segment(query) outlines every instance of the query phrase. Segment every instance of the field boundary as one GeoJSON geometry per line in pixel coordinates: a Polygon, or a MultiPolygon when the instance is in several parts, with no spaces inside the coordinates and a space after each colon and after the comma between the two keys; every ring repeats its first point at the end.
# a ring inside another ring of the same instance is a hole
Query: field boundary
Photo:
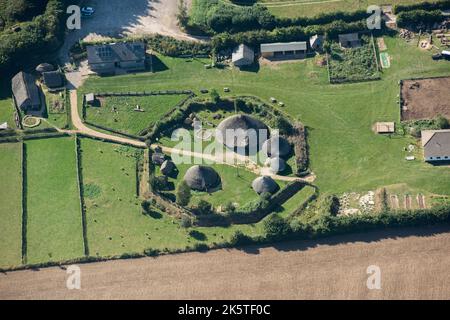
{"type": "Polygon", "coordinates": [[[22,207],[22,264],[26,265],[27,261],[27,205],[27,156],[26,143],[22,142],[21,144],[22,152],[22,207]]]}
{"type": "Polygon", "coordinates": [[[75,150],[76,156],[77,180],[79,195],[80,208],[82,221],[82,230],[83,236],[84,252],[85,256],[89,256],[89,249],[87,233],[87,226],[86,209],[84,199],[84,187],[82,173],[82,164],[81,147],[80,140],[77,134],[75,137],[75,150]]]}

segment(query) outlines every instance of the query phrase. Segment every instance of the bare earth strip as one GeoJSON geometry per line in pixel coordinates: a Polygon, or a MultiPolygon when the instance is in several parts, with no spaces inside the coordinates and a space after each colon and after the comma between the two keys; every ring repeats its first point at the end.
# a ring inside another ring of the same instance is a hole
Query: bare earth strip
{"type": "Polygon", "coordinates": [[[21,271],[0,275],[0,299],[192,299],[420,299],[450,299],[450,279],[448,272],[450,265],[450,226],[415,229],[407,229],[334,237],[320,242],[302,241],[279,244],[274,247],[248,247],[243,250],[217,250],[206,253],[192,253],[131,260],[121,260],[81,265],[82,277],[82,290],[66,290],[66,272],[59,268],[51,268],[38,271],[21,271]],[[371,264],[381,267],[382,290],[368,290],[366,286],[367,277],[366,270],[371,264]]]}

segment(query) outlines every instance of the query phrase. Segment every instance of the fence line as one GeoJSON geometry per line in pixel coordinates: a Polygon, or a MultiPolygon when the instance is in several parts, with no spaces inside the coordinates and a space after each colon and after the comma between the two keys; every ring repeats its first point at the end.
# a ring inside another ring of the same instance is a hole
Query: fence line
{"type": "Polygon", "coordinates": [[[84,200],[84,189],[82,173],[82,169],[81,146],[80,141],[78,135],[76,135],[75,140],[76,163],[77,173],[77,180],[81,213],[82,221],[82,228],[83,238],[84,252],[85,256],[89,256],[89,250],[87,232],[86,206],[84,200]]]}

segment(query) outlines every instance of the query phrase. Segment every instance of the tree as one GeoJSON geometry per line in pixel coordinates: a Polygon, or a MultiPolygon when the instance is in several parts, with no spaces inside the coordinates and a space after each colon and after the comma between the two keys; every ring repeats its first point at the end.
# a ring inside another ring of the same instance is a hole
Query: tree
{"type": "Polygon", "coordinates": [[[208,202],[204,200],[200,200],[195,209],[196,212],[200,215],[206,215],[210,214],[213,210],[213,205],[208,202]]]}
{"type": "Polygon", "coordinates": [[[180,223],[181,227],[186,228],[188,228],[192,226],[192,221],[189,217],[184,215],[185,216],[182,216],[180,223]]]}
{"type": "Polygon", "coordinates": [[[276,240],[281,239],[288,235],[291,230],[289,224],[282,218],[278,215],[274,214],[270,216],[264,221],[264,230],[267,238],[271,240],[276,240]]]}
{"type": "Polygon", "coordinates": [[[442,116],[443,115],[438,115],[436,119],[436,126],[440,129],[448,129],[450,127],[449,120],[442,116]]]}
{"type": "Polygon", "coordinates": [[[210,94],[211,99],[213,103],[218,104],[220,101],[220,96],[217,91],[218,90],[213,89],[210,94]]]}
{"type": "Polygon", "coordinates": [[[189,17],[186,5],[184,0],[179,0],[178,7],[178,15],[177,13],[178,26],[182,27],[186,27],[187,26],[189,21],[189,17]]]}
{"type": "Polygon", "coordinates": [[[191,197],[191,190],[185,181],[184,180],[180,182],[177,188],[176,195],[176,202],[177,204],[182,206],[186,206],[189,204],[191,197]]]}

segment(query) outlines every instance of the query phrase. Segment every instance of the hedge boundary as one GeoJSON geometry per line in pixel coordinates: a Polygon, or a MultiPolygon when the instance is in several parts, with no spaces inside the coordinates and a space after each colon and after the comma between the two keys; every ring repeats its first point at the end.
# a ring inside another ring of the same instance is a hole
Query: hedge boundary
{"type": "Polygon", "coordinates": [[[27,209],[27,155],[26,144],[22,141],[21,145],[22,149],[22,156],[21,154],[22,166],[22,236],[22,264],[26,264],[27,260],[27,216],[28,218],[27,209]]]}
{"type": "Polygon", "coordinates": [[[80,208],[82,221],[82,228],[83,238],[84,252],[85,256],[89,256],[89,249],[87,233],[87,227],[86,208],[84,198],[84,185],[82,173],[82,156],[81,143],[77,134],[75,137],[75,146],[77,174],[77,180],[79,195],[80,208]]]}

